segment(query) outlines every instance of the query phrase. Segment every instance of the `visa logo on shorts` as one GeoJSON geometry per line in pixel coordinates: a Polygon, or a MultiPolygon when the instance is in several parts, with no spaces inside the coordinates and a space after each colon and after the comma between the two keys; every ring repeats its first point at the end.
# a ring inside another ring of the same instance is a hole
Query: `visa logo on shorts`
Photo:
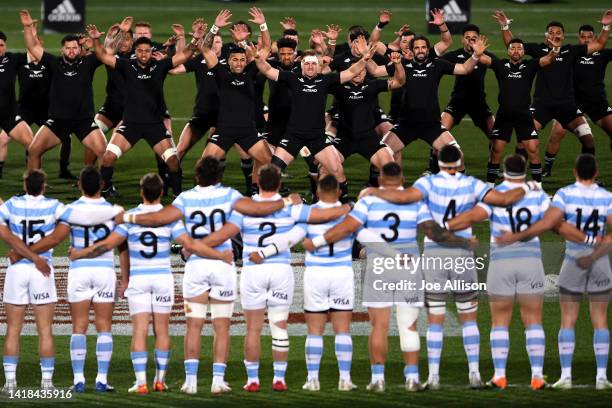
{"type": "Polygon", "coordinates": [[[286,293],[275,291],[273,291],[272,296],[272,297],[277,299],[288,300],[288,296],[286,293]]]}
{"type": "Polygon", "coordinates": [[[170,296],[156,295],[155,300],[158,302],[164,302],[166,303],[171,302],[171,298],[170,296]]]}
{"type": "Polygon", "coordinates": [[[534,289],[540,289],[544,287],[544,285],[543,281],[537,281],[539,282],[534,282],[531,284],[531,288],[534,289]]]}
{"type": "Polygon", "coordinates": [[[48,292],[44,292],[42,293],[37,293],[33,296],[35,300],[43,300],[48,299],[50,298],[50,294],[48,292]]]}
{"type": "Polygon", "coordinates": [[[113,292],[99,291],[97,293],[98,297],[108,299],[113,298],[113,292]]]}
{"type": "Polygon", "coordinates": [[[610,284],[610,278],[604,278],[606,279],[599,280],[595,280],[595,285],[598,287],[604,287],[610,284]]]}
{"type": "Polygon", "coordinates": [[[223,291],[219,291],[220,296],[222,297],[226,297],[233,296],[233,290],[221,290],[223,291]]]}
{"type": "Polygon", "coordinates": [[[345,298],[335,298],[331,301],[336,305],[349,305],[349,300],[345,298]]]}

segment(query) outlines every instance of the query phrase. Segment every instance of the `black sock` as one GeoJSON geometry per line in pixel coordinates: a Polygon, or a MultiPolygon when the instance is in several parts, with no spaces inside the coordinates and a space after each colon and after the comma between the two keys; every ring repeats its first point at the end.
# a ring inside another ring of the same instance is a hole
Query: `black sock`
{"type": "Polygon", "coordinates": [[[595,147],[587,147],[583,145],[581,151],[582,154],[590,154],[594,156],[595,154],[595,147]]]}
{"type": "Polygon", "coordinates": [[[318,180],[318,176],[315,172],[315,174],[309,173],[308,176],[310,183],[310,190],[312,194],[312,195],[314,199],[317,195],[318,180]]]}
{"type": "Polygon", "coordinates": [[[252,181],[253,165],[253,161],[250,157],[249,159],[241,159],[241,169],[243,173],[244,177],[247,194],[248,196],[252,190],[252,181]]]}
{"type": "Polygon", "coordinates": [[[374,165],[370,165],[369,181],[369,185],[373,187],[379,187],[378,180],[379,175],[380,177],[380,172],[378,168],[374,165]]]}
{"type": "Polygon", "coordinates": [[[178,196],[182,191],[182,169],[180,168],[175,172],[171,172],[173,171],[168,170],[168,182],[169,186],[172,190],[174,196],[178,196]]]}
{"type": "Polygon", "coordinates": [[[433,149],[430,149],[429,164],[429,171],[433,174],[439,173],[438,156],[434,153],[433,149]]]}
{"type": "Polygon", "coordinates": [[[4,161],[0,161],[0,178],[2,178],[3,174],[4,161]]]}
{"type": "Polygon", "coordinates": [[[282,173],[287,167],[287,164],[281,159],[274,155],[272,157],[271,164],[272,164],[278,167],[282,173]]]}
{"type": "Polygon", "coordinates": [[[494,164],[490,162],[487,165],[487,176],[486,181],[494,184],[499,176],[500,163],[494,164]]]}
{"type": "Polygon", "coordinates": [[[59,163],[60,168],[60,172],[68,172],[69,160],[61,159],[60,160],[60,165],[59,163]]]}
{"type": "Polygon", "coordinates": [[[100,170],[104,184],[104,190],[106,190],[110,189],[113,185],[112,179],[114,170],[114,166],[101,166],[100,170]]]}
{"type": "Polygon", "coordinates": [[[546,173],[550,173],[554,164],[556,158],[556,154],[554,154],[546,152],[544,162],[544,168],[546,173]]]}
{"type": "Polygon", "coordinates": [[[340,200],[342,203],[346,203],[349,201],[348,192],[348,182],[346,181],[339,183],[340,191],[341,191],[340,200]]]}
{"type": "Polygon", "coordinates": [[[542,182],[542,167],[541,163],[530,163],[529,168],[530,166],[530,170],[532,177],[533,180],[538,182],[542,182]]]}
{"type": "Polygon", "coordinates": [[[251,192],[250,194],[252,195],[259,194],[259,187],[257,183],[252,183],[251,192]]]}
{"type": "Polygon", "coordinates": [[[517,146],[515,149],[515,153],[522,156],[527,162],[528,159],[528,155],[526,149],[522,148],[521,148],[517,146]]]}
{"type": "Polygon", "coordinates": [[[309,171],[309,173],[314,174],[318,174],[318,166],[315,164],[314,157],[311,155],[307,157],[304,157],[304,159],[308,167],[309,171]]]}
{"type": "Polygon", "coordinates": [[[225,158],[219,160],[220,178],[219,182],[220,181],[222,181],[226,167],[227,163],[225,158]]]}

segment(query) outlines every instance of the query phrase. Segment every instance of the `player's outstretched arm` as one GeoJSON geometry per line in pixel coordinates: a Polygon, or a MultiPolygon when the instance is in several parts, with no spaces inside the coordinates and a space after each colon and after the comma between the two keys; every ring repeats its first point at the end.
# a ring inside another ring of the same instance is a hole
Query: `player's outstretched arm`
{"type": "Polygon", "coordinates": [[[612,9],[607,9],[603,14],[602,18],[600,22],[603,26],[601,31],[596,40],[597,41],[592,41],[587,44],[588,54],[592,54],[594,52],[599,51],[605,47],[607,43],[609,37],[610,29],[610,24],[612,24],[612,9]]]}
{"type": "Polygon", "coordinates": [[[89,36],[93,41],[94,46],[94,50],[97,58],[104,64],[111,68],[115,68],[116,64],[116,59],[114,55],[107,52],[100,42],[99,39],[103,33],[99,32],[96,26],[92,24],[86,26],[86,30],[89,36]]]}
{"type": "Polygon", "coordinates": [[[503,192],[494,189],[490,189],[485,195],[482,200],[485,203],[493,206],[506,207],[511,205],[523,198],[526,193],[531,190],[535,190],[539,189],[538,182],[530,181],[519,187],[503,192]]]}
{"type": "MultiPolygon", "coordinates": [[[[485,51],[489,45],[488,40],[485,36],[481,35],[479,37],[473,45],[473,52],[471,57],[467,59],[467,61],[462,64],[456,64],[453,73],[455,75],[466,75],[470,74],[483,56],[485,51]]],[[[490,65],[490,57],[488,62],[490,65]]]]}
{"type": "Polygon", "coordinates": [[[506,232],[501,236],[496,238],[496,243],[502,245],[507,245],[515,242],[528,240],[543,233],[544,232],[555,228],[564,220],[564,214],[561,209],[554,207],[550,207],[543,216],[543,218],[523,231],[515,233],[506,232]]]}
{"type": "Polygon", "coordinates": [[[462,213],[451,219],[446,223],[446,228],[450,231],[455,231],[462,230],[468,228],[474,224],[485,220],[490,216],[485,209],[478,205],[471,209],[462,213]]]}
{"type": "Polygon", "coordinates": [[[452,37],[449,29],[445,22],[444,15],[444,11],[441,9],[434,9],[430,11],[430,12],[433,17],[432,21],[429,23],[435,25],[440,29],[440,41],[433,45],[437,55],[440,56],[444,54],[452,45],[452,37]]]}
{"type": "Polygon", "coordinates": [[[506,47],[508,47],[509,43],[513,38],[513,35],[509,28],[510,24],[513,20],[508,18],[502,10],[495,10],[493,16],[492,14],[493,19],[499,23],[503,40],[506,47]]]}
{"type": "Polygon", "coordinates": [[[192,24],[193,29],[191,42],[186,46],[179,52],[177,48],[176,54],[172,58],[172,63],[173,67],[179,66],[186,62],[192,56],[194,51],[198,48],[198,44],[203,43],[203,39],[205,34],[207,30],[207,26],[202,18],[197,18],[192,24]]]}
{"type": "Polygon", "coordinates": [[[117,247],[126,241],[126,237],[116,232],[112,232],[108,237],[103,240],[98,242],[95,244],[85,248],[81,249],[70,248],[68,255],[69,259],[74,261],[74,260],[86,258],[94,258],[99,256],[117,247]]]}
{"type": "Polygon", "coordinates": [[[453,247],[459,247],[467,249],[474,249],[478,244],[478,240],[474,237],[469,239],[460,237],[438,225],[435,221],[431,220],[425,221],[418,225],[427,237],[435,242],[444,246],[453,247]]]}
{"type": "MultiPolygon", "coordinates": [[[[400,88],[405,84],[406,80],[405,70],[403,66],[401,61],[401,57],[400,53],[396,52],[392,52],[390,56],[390,60],[394,65],[395,70],[394,75],[389,81],[388,87],[389,91],[400,88]]],[[[367,62],[370,63],[371,61],[367,62]]]]}
{"type": "Polygon", "coordinates": [[[423,194],[419,189],[412,187],[403,190],[397,189],[383,189],[370,187],[361,191],[359,197],[360,199],[366,196],[370,195],[378,197],[386,201],[397,204],[409,204],[423,199],[423,194]]]}
{"type": "Polygon", "coordinates": [[[11,232],[6,225],[0,225],[0,238],[8,244],[15,253],[34,262],[35,266],[42,274],[46,276],[50,275],[50,268],[47,261],[32,250],[23,242],[14,235],[11,232]]]}
{"type": "Polygon", "coordinates": [[[379,20],[372,31],[370,37],[370,41],[372,44],[376,43],[380,41],[382,31],[386,25],[391,22],[392,13],[388,10],[381,10],[379,13],[379,20]]]}
{"type": "Polygon", "coordinates": [[[120,223],[124,222],[152,227],[163,226],[182,219],[182,212],[176,207],[172,205],[168,205],[156,212],[152,212],[143,214],[124,214],[119,220],[116,216],[115,223],[120,223]]]}
{"type": "Polygon", "coordinates": [[[269,54],[269,49],[263,48],[258,44],[257,49],[253,44],[249,48],[254,58],[255,63],[259,71],[268,79],[274,81],[278,81],[279,73],[280,72],[278,69],[274,68],[267,62],[267,58],[269,54]]]}
{"type": "Polygon", "coordinates": [[[207,245],[201,240],[195,240],[186,234],[183,234],[175,240],[184,247],[189,252],[205,258],[217,259],[230,264],[233,262],[233,253],[231,250],[219,251],[214,249],[207,245]]]}
{"type": "Polygon", "coordinates": [[[221,229],[210,234],[200,240],[204,244],[211,248],[213,248],[223,243],[229,239],[240,233],[240,228],[236,225],[231,222],[227,222],[221,229]]]}
{"type": "Polygon", "coordinates": [[[41,43],[37,40],[34,26],[36,22],[32,18],[27,10],[20,10],[20,19],[22,24],[24,28],[23,32],[25,45],[28,51],[36,60],[41,61],[44,51],[41,43]]]}
{"type": "Polygon", "coordinates": [[[316,224],[328,222],[344,216],[350,212],[351,208],[350,204],[343,204],[342,206],[327,208],[318,208],[312,207],[308,219],[308,223],[316,224]]]}
{"type": "Polygon", "coordinates": [[[259,26],[261,39],[262,47],[268,49],[271,47],[271,40],[264,13],[263,14],[262,10],[256,7],[252,7],[248,10],[251,17],[249,21],[259,26]]]}

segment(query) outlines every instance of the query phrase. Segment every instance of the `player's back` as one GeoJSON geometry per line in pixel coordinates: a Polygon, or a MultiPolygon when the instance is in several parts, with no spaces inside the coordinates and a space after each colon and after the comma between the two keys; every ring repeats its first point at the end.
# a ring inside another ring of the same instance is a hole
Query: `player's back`
{"type": "MultiPolygon", "coordinates": [[[[541,258],[540,239],[536,236],[526,242],[517,242],[511,245],[503,246],[499,246],[495,245],[495,238],[500,236],[509,231],[513,233],[521,232],[541,219],[548,208],[550,201],[547,195],[541,190],[534,190],[528,192],[524,197],[510,206],[506,207],[489,206],[483,203],[478,204],[488,212],[490,218],[491,242],[491,259],[534,258],[541,258]]],[[[505,192],[516,188],[517,183],[505,181],[498,185],[495,189],[501,192],[505,192]]]]}
{"type": "MultiPolygon", "coordinates": [[[[551,205],[564,211],[565,221],[576,226],[576,227],[587,235],[594,237],[599,236],[603,237],[605,233],[607,217],[612,215],[612,193],[594,183],[589,185],[576,182],[557,191],[554,197],[551,205]]],[[[584,251],[587,247],[582,244],[573,243],[568,241],[566,244],[566,250],[565,254],[566,258],[573,260],[579,252],[584,251]]]]}
{"type": "MultiPolygon", "coordinates": [[[[200,239],[220,229],[231,216],[233,206],[242,196],[239,192],[232,188],[219,184],[204,187],[197,186],[180,194],[171,204],[176,207],[183,213],[185,220],[185,227],[190,236],[195,239],[200,239]]],[[[231,242],[228,240],[217,247],[218,250],[231,250],[231,242]]],[[[200,258],[195,255],[193,257],[200,258]]]]}
{"type": "MultiPolygon", "coordinates": [[[[332,244],[327,245],[319,248],[314,252],[306,252],[305,263],[305,267],[338,267],[343,266],[352,267],[352,247],[355,234],[353,233],[332,244]]],[[[345,217],[341,217],[324,223],[316,224],[299,224],[306,232],[306,237],[311,239],[317,236],[322,235],[336,225],[343,221],[345,217]]],[[[323,209],[341,206],[341,202],[329,203],[319,201],[311,207],[323,209]]]]}
{"type": "MultiPolygon", "coordinates": [[[[110,219],[100,224],[89,226],[84,226],[73,224],[69,224],[71,228],[71,246],[77,249],[82,249],[90,246],[108,237],[115,227],[114,219],[110,219]]],[[[95,258],[84,259],[80,259],[70,262],[70,268],[94,268],[99,267],[110,268],[114,268],[114,258],[113,251],[111,250],[102,254],[95,258]]],[[[68,204],[66,214],[70,211],[78,211],[82,210],[89,211],[95,211],[97,208],[110,207],[114,206],[103,198],[96,198],[82,197],[80,199],[68,204]]],[[[67,224],[64,216],[61,221],[67,224]]]]}
{"type": "MultiPolygon", "coordinates": [[[[34,244],[50,234],[54,231],[57,220],[64,211],[64,205],[57,200],[40,195],[36,196],[26,194],[12,197],[0,206],[0,217],[2,217],[13,234],[19,238],[28,246],[34,244]]],[[[49,249],[47,252],[39,254],[43,257],[51,259],[53,249],[49,249]]],[[[17,263],[26,264],[33,263],[27,259],[22,259],[17,263]]]]}
{"type": "MultiPolygon", "coordinates": [[[[445,222],[466,211],[472,209],[477,202],[482,200],[486,194],[490,189],[485,183],[471,176],[467,176],[462,173],[458,172],[454,175],[444,171],[441,171],[434,175],[425,176],[420,178],[414,183],[414,187],[420,190],[435,222],[442,226],[445,222]]],[[[455,234],[462,237],[467,238],[471,237],[472,233],[471,227],[460,231],[456,231],[455,234]]],[[[426,237],[424,242],[431,243],[432,241],[426,237]]]]}
{"type": "MultiPolygon", "coordinates": [[[[130,276],[139,275],[171,274],[170,251],[171,241],[186,232],[182,221],[177,221],[167,225],[156,227],[148,227],[135,224],[122,224],[118,226],[115,231],[127,238],[130,262],[130,276]]],[[[161,210],[164,207],[160,204],[148,205],[142,204],[137,207],[127,212],[130,214],[141,214],[153,212],[161,210]]]]}

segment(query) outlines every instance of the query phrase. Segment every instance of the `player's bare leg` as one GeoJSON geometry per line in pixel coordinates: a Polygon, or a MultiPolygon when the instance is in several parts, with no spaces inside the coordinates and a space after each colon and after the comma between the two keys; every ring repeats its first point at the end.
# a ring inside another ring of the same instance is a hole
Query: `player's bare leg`
{"type": "Polygon", "coordinates": [[[243,388],[247,391],[252,392],[259,392],[259,375],[258,377],[260,354],[260,341],[261,331],[263,327],[265,316],[265,309],[256,309],[254,310],[244,310],[245,320],[246,320],[247,330],[244,341],[244,363],[247,374],[247,382],[243,388]]]}
{"type": "Polygon", "coordinates": [[[209,301],[208,291],[196,296],[188,299],[184,299],[186,320],[186,333],[184,339],[184,354],[185,382],[181,388],[181,392],[194,395],[197,391],[197,379],[199,360],[201,349],[201,332],[205,322],[207,305],[209,301]]]}
{"type": "Polygon", "coordinates": [[[171,138],[167,138],[157,143],[153,148],[154,152],[165,162],[168,170],[168,183],[174,195],[177,196],[182,192],[182,171],[180,165],[179,157],[177,155],[177,151],[173,141],[171,138]]]}
{"type": "Polygon", "coordinates": [[[253,185],[258,185],[258,171],[260,167],[271,162],[272,158],[272,155],[266,141],[264,140],[260,140],[248,150],[248,155],[255,160],[253,167],[252,174],[252,181],[253,185]]]}
{"type": "MultiPolygon", "coordinates": [[[[585,117],[581,116],[576,118],[567,124],[566,128],[576,134],[582,146],[581,152],[595,155],[595,150],[594,141],[591,129],[587,122],[585,117]]],[[[546,150],[544,176],[550,176],[552,173],[552,169],[556,156],[560,149],[562,140],[565,136],[567,132],[561,132],[556,123],[551,132],[546,150]]],[[[534,119],[536,130],[539,130],[543,127],[534,119]]]]}
{"type": "Polygon", "coordinates": [[[156,370],[153,389],[154,391],[163,392],[167,390],[168,388],[165,382],[165,377],[170,356],[170,346],[169,327],[170,313],[163,313],[153,312],[153,328],[155,339],[155,349],[154,354],[156,370]]]}
{"type": "Polygon", "coordinates": [[[315,159],[327,170],[327,172],[335,176],[339,183],[341,192],[340,201],[344,202],[348,201],[348,186],[343,167],[341,158],[336,148],[332,146],[328,146],[315,155],[315,159]]]}
{"type": "Polygon", "coordinates": [[[230,331],[231,318],[233,310],[233,301],[221,301],[210,297],[209,301],[211,312],[211,319],[214,332],[213,347],[213,380],[210,391],[214,394],[219,394],[231,391],[231,389],[224,379],[226,365],[228,360],[231,342],[230,331]]]}
{"type": "MultiPolygon", "coordinates": [[[[10,141],[10,139],[7,133],[3,130],[1,131],[0,132],[0,180],[3,176],[3,173],[4,163],[8,154],[8,144],[10,141]]],[[[27,150],[27,145],[26,148],[27,150]]]]}
{"type": "Polygon", "coordinates": [[[60,139],[48,127],[43,125],[37,132],[28,148],[28,169],[37,169],[41,168],[43,154],[50,150],[54,147],[61,143],[60,139]]]}
{"type": "Polygon", "coordinates": [[[369,307],[368,311],[371,327],[371,332],[368,341],[368,348],[370,356],[371,370],[371,381],[366,389],[370,391],[379,392],[383,392],[385,388],[384,368],[388,349],[388,332],[392,307],[376,308],[369,307]]]}
{"type": "Polygon", "coordinates": [[[16,371],[20,347],[19,341],[25,317],[26,305],[15,305],[6,303],[5,307],[7,319],[7,331],[4,339],[3,354],[3,360],[5,380],[5,384],[2,390],[5,394],[13,392],[17,389],[16,376],[16,371]]]}
{"type": "Polygon", "coordinates": [[[612,151],[612,115],[609,114],[604,117],[596,122],[596,123],[600,128],[606,132],[610,139],[610,147],[612,151]]]}
{"type": "MultiPolygon", "coordinates": [[[[253,177],[256,172],[254,169],[254,163],[252,157],[237,144],[234,144],[234,147],[238,153],[240,158],[240,162],[241,170],[243,174],[245,182],[245,187],[246,195],[250,196],[258,192],[253,189],[253,177]]],[[[270,152],[269,156],[271,161],[272,150],[270,146],[265,142],[269,152],[270,152]]]]}
{"type": "Polygon", "coordinates": [[[118,158],[126,152],[130,150],[132,146],[122,134],[114,132],[109,143],[104,152],[101,161],[101,166],[100,170],[104,183],[104,187],[103,194],[107,197],[114,197],[118,195],[112,181],[112,178],[115,164],[118,158]]]}
{"type": "Polygon", "coordinates": [[[148,328],[151,314],[146,312],[131,315],[132,328],[133,332],[131,340],[131,358],[136,379],[134,386],[129,389],[128,392],[136,392],[140,394],[144,394],[148,393],[148,388],[146,376],[147,358],[147,346],[148,328]]]}

